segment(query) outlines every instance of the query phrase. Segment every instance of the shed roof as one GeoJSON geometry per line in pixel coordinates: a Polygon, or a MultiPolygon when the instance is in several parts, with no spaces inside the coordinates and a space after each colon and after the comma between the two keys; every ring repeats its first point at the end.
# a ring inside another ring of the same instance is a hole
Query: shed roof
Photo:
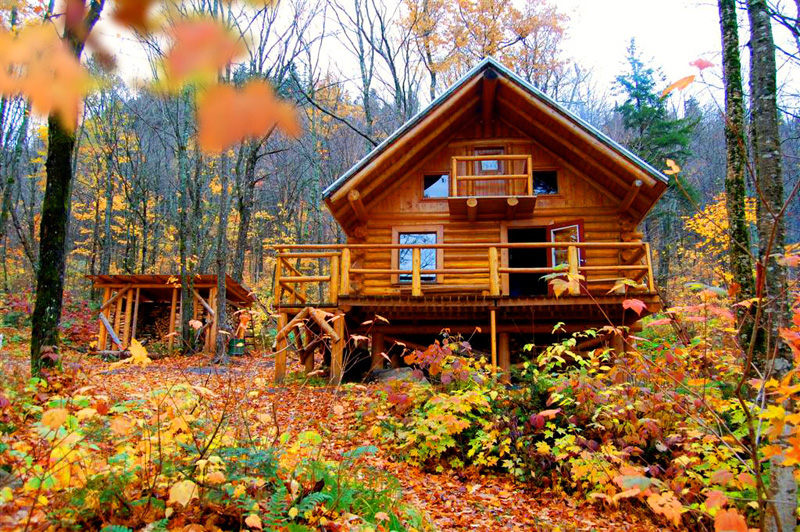
{"type": "MultiPolygon", "coordinates": [[[[137,287],[145,287],[152,298],[170,302],[172,290],[176,287],[180,287],[180,275],[152,274],[143,274],[139,275],[125,274],[118,275],[87,275],[88,279],[92,280],[95,287],[114,287],[121,288],[126,286],[137,287]]],[[[226,276],[226,297],[232,303],[238,306],[248,306],[255,301],[251,291],[245,286],[237,282],[230,276],[226,276]]],[[[196,287],[209,287],[216,286],[217,280],[217,275],[198,275],[193,276],[193,282],[196,287]]]]}
{"type": "MultiPolygon", "coordinates": [[[[524,124],[521,128],[562,158],[585,168],[597,168],[596,174],[615,175],[619,178],[608,187],[621,202],[627,191],[626,186],[638,180],[644,181],[645,188],[630,208],[632,218],[640,220],[664,192],[669,181],[667,176],[524,80],[492,57],[486,57],[426,107],[388,137],[324,190],[323,197],[335,217],[342,223],[347,192],[357,184],[368,181],[371,189],[376,189],[375,181],[391,180],[399,169],[407,167],[413,154],[425,153],[421,144],[429,144],[445,138],[455,128],[460,127],[475,114],[468,111],[480,109],[481,81],[487,71],[491,70],[497,73],[500,80],[498,112],[505,112],[524,124]],[[582,157],[576,157],[575,148],[579,149],[582,157]]],[[[372,199],[363,197],[365,205],[372,199]]]]}

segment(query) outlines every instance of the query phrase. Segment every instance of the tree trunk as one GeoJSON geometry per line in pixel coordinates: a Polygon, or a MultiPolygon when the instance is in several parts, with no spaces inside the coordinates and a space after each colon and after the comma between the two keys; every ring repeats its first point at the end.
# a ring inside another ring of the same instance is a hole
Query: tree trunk
{"type": "Polygon", "coordinates": [[[248,242],[248,235],[252,216],[255,188],[255,173],[258,149],[257,147],[248,147],[247,155],[244,162],[245,166],[237,200],[237,204],[239,215],[239,222],[233,266],[231,274],[233,279],[240,283],[242,282],[244,269],[245,258],[248,242]]]}
{"type": "Polygon", "coordinates": [[[66,256],[66,241],[73,174],[72,161],[72,152],[75,142],[74,134],[63,127],[60,118],[50,116],[48,120],[48,148],[46,166],[46,188],[41,212],[39,266],[37,272],[36,300],[32,317],[31,359],[31,375],[39,376],[42,368],[53,365],[53,358],[42,356],[43,352],[58,345],[58,331],[61,314],[66,256]]]}
{"type": "Polygon", "coordinates": [[[216,343],[216,362],[221,363],[228,363],[227,349],[229,335],[221,334],[220,331],[227,330],[226,297],[227,259],[228,249],[227,229],[228,221],[228,179],[227,156],[223,154],[220,158],[220,179],[221,189],[219,203],[218,230],[217,239],[217,292],[216,315],[217,328],[216,343]]]}
{"type": "Polygon", "coordinates": [[[723,73],[725,92],[726,125],[725,130],[727,161],[725,186],[727,215],[729,228],[729,250],[730,270],[734,281],[739,287],[739,299],[751,299],[755,294],[752,264],[750,252],[751,246],[745,208],[746,189],[745,184],[745,165],[746,161],[744,109],[741,66],[739,51],[738,28],[735,0],[719,0],[718,4],[722,39],[723,61],[723,73]]]}
{"type": "Polygon", "coordinates": [[[108,275],[110,271],[113,243],[113,238],[111,226],[113,209],[113,173],[110,166],[113,164],[112,155],[109,153],[106,158],[106,172],[105,195],[104,230],[104,236],[100,264],[100,274],[104,275],[108,275]]]}
{"type": "MultiPolygon", "coordinates": [[[[769,10],[765,0],[748,0],[747,7],[751,31],[750,48],[751,131],[756,184],[759,200],[757,204],[757,226],[759,242],[759,258],[763,265],[764,272],[756,289],[761,302],[770,301],[763,309],[769,338],[776,338],[776,344],[767,351],[767,362],[771,353],[775,353],[772,363],[775,376],[779,378],[791,368],[791,356],[784,356],[776,330],[787,321],[789,316],[786,270],[775,260],[775,256],[784,254],[785,221],[779,213],[784,203],[783,183],[777,98],[775,51],[769,10]]],[[[797,486],[792,467],[783,466],[781,457],[771,459],[770,478],[771,511],[767,511],[765,531],[793,531],[796,526],[797,486]]]]}

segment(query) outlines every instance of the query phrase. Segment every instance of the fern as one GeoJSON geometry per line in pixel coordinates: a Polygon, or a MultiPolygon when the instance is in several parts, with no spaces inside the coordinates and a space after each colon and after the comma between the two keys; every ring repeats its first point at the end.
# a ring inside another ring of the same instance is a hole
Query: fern
{"type": "Polygon", "coordinates": [[[124,526],[118,525],[107,525],[101,529],[101,532],[134,532],[129,528],[124,526]]]}
{"type": "Polygon", "coordinates": [[[301,500],[296,506],[300,515],[302,515],[306,512],[312,510],[320,504],[331,501],[332,497],[328,494],[320,492],[310,494],[301,500]]]}

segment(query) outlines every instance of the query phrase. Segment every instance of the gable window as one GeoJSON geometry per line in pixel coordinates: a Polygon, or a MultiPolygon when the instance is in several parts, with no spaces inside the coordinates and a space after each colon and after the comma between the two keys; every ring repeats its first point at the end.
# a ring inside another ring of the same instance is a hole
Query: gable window
{"type": "MultiPolygon", "coordinates": [[[[490,175],[502,173],[502,164],[500,160],[489,160],[478,161],[476,172],[479,175],[490,175]]],[[[503,155],[505,151],[504,147],[491,147],[475,148],[475,155],[481,156],[488,155],[503,155]]]]}
{"type": "MultiPolygon", "coordinates": [[[[403,232],[398,234],[398,244],[436,244],[438,240],[438,236],[436,232],[431,232],[407,233],[403,232]]],[[[421,265],[420,270],[432,270],[437,268],[437,254],[439,250],[435,249],[426,249],[424,248],[420,250],[421,265]]],[[[402,248],[398,250],[398,269],[403,270],[412,270],[412,248],[402,248]]],[[[421,274],[421,282],[436,283],[436,274],[421,274]]],[[[400,283],[412,283],[412,274],[407,274],[399,274],[398,279],[400,283]]]]}
{"type": "Polygon", "coordinates": [[[423,198],[447,198],[449,195],[449,174],[427,174],[423,176],[423,198]]]}
{"type": "Polygon", "coordinates": [[[532,171],[533,190],[533,194],[538,195],[551,195],[558,194],[558,186],[557,171],[554,170],[532,171]]]}

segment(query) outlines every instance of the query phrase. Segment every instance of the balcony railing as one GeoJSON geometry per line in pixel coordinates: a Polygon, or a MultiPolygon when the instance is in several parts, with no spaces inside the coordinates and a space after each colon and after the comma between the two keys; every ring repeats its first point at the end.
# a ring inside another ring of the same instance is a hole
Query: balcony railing
{"type": "Polygon", "coordinates": [[[497,155],[456,156],[452,157],[450,197],[499,196],[534,196],[532,173],[532,156],[528,155],[497,155]],[[486,162],[495,163],[496,168],[486,168],[486,162]]]}
{"type": "Polygon", "coordinates": [[[502,297],[510,294],[504,292],[503,276],[513,274],[530,274],[542,276],[555,273],[581,275],[585,278],[579,283],[570,283],[568,296],[598,292],[591,285],[596,283],[613,284],[622,279],[630,279],[643,285],[642,291],[651,294],[655,293],[651,256],[649,244],[640,242],[600,242],[560,243],[539,242],[531,243],[390,244],[310,245],[275,245],[276,257],[274,285],[274,305],[287,307],[313,305],[319,307],[336,307],[342,298],[354,299],[374,295],[369,288],[352,289],[356,277],[384,280],[397,295],[410,291],[412,298],[438,294],[444,286],[452,294],[476,292],[469,285],[451,284],[446,281],[465,276],[477,276],[489,280],[485,287],[481,286],[481,292],[490,297],[502,297]],[[556,267],[511,267],[504,265],[503,251],[515,249],[567,249],[568,263],[556,267]],[[426,249],[460,252],[484,251],[487,260],[476,267],[448,267],[422,268],[422,252],[426,249]],[[353,256],[357,253],[360,257],[357,262],[367,262],[362,259],[372,253],[385,255],[388,250],[411,249],[411,269],[402,269],[388,261],[390,267],[363,267],[354,263],[353,256]],[[580,257],[589,250],[616,250],[620,259],[617,264],[594,264],[580,257]],[[437,283],[423,282],[423,276],[446,276],[445,282],[437,283]],[[399,276],[410,277],[410,283],[397,283],[399,276]]]}

